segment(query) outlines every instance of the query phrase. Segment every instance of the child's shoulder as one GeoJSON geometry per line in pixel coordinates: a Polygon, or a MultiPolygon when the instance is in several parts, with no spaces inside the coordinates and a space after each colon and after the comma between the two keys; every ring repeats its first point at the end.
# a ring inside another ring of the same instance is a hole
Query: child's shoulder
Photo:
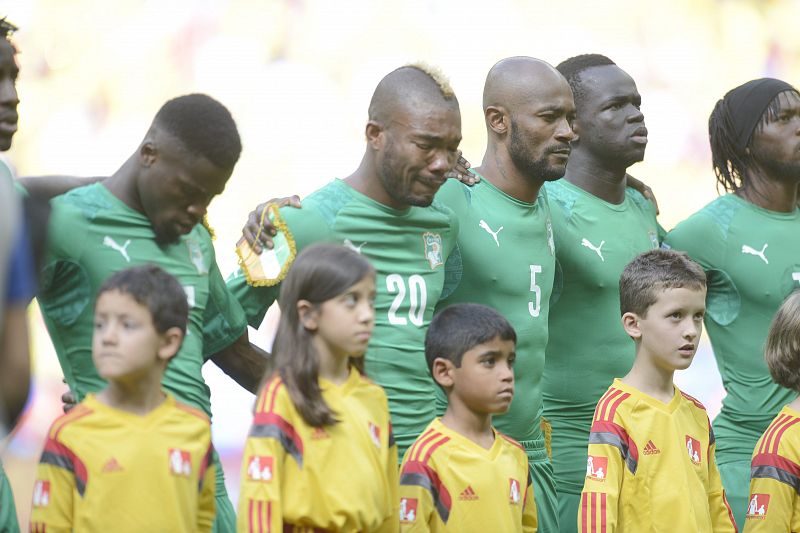
{"type": "Polygon", "coordinates": [[[496,437],[499,438],[504,447],[514,450],[518,450],[527,455],[525,449],[521,443],[499,431],[495,428],[496,437]]]}
{"type": "Polygon", "coordinates": [[[287,401],[291,405],[291,400],[287,389],[283,380],[279,374],[276,372],[265,381],[258,395],[255,408],[255,413],[266,413],[273,412],[276,408],[280,409],[284,408],[287,401]]]}
{"type": "Polygon", "coordinates": [[[693,408],[703,412],[707,417],[707,411],[704,405],[697,399],[681,390],[676,387],[676,389],[681,396],[682,401],[688,404],[693,408]]]}
{"type": "Polygon", "coordinates": [[[58,417],[51,425],[48,434],[48,439],[53,440],[58,440],[64,436],[69,434],[76,430],[79,431],[86,419],[95,412],[91,405],[85,401],[78,404],[68,412],[58,417]]]}
{"type": "Polygon", "coordinates": [[[206,426],[210,426],[210,418],[202,411],[196,408],[183,403],[177,400],[173,400],[172,409],[174,409],[176,413],[180,413],[180,416],[187,418],[187,420],[196,421],[206,426]]]}
{"type": "Polygon", "coordinates": [[[638,403],[638,392],[626,386],[619,380],[615,380],[613,383],[601,397],[596,406],[593,423],[603,422],[624,424],[625,414],[630,412],[638,403]]]}
{"type": "Polygon", "coordinates": [[[426,428],[408,449],[403,459],[403,463],[416,463],[429,464],[441,455],[445,453],[452,438],[444,428],[439,419],[435,419],[426,428]]]}

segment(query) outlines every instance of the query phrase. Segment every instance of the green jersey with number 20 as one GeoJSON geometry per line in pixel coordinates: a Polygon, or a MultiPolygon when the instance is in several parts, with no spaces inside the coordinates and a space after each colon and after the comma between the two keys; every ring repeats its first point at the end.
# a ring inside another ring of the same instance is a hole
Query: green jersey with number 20
{"type": "MultiPolygon", "coordinates": [[[[335,180],[304,199],[301,209],[286,207],[279,211],[288,228],[288,238],[294,241],[298,253],[308,245],[318,242],[334,242],[349,246],[371,261],[376,270],[375,326],[366,356],[366,371],[368,376],[384,388],[388,396],[394,434],[401,456],[434,417],[435,386],[429,374],[424,355],[424,338],[435,306],[442,292],[444,281],[444,263],[454,248],[458,231],[458,223],[453,212],[436,201],[428,208],[412,207],[402,210],[392,209],[358,192],[341,180],[335,180]]],[[[242,304],[252,326],[259,327],[267,310],[278,297],[279,286],[255,287],[248,284],[242,272],[238,271],[228,280],[228,285],[242,304]]]]}

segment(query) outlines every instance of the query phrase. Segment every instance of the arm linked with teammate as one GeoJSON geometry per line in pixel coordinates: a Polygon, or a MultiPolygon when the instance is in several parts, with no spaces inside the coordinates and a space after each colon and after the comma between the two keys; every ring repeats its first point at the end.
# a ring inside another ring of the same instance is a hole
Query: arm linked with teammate
{"type": "Polygon", "coordinates": [[[105,177],[79,177],[55,175],[57,176],[31,176],[18,178],[19,183],[23,186],[30,195],[37,198],[50,199],[65,193],[75,188],[91,184],[105,179],[105,177]]]}
{"type": "Polygon", "coordinates": [[[244,388],[254,394],[258,394],[258,388],[261,380],[270,367],[270,354],[250,342],[246,328],[242,335],[233,343],[211,356],[211,360],[226,374],[244,388]]]}

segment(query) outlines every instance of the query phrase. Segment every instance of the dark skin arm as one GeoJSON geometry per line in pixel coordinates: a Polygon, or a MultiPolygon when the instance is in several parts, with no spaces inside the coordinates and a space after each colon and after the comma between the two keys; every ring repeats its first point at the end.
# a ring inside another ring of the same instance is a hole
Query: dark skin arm
{"type": "Polygon", "coordinates": [[[0,333],[0,347],[2,351],[0,357],[0,393],[7,412],[9,427],[13,427],[17,419],[22,412],[28,398],[30,379],[30,361],[28,341],[27,305],[14,305],[6,308],[3,329],[0,333]]]}
{"type": "Polygon", "coordinates": [[[264,374],[271,368],[270,354],[249,342],[247,329],[239,338],[230,345],[212,356],[211,360],[227,375],[245,389],[256,395],[264,374]]]}
{"type": "MultiPolygon", "coordinates": [[[[273,247],[272,237],[276,234],[276,230],[266,217],[263,222],[263,229],[259,231],[263,211],[269,204],[276,204],[280,207],[288,205],[297,208],[301,208],[301,203],[297,194],[293,196],[269,200],[259,205],[249,213],[247,222],[242,230],[243,237],[252,247],[254,252],[259,254],[265,249],[269,249],[273,247]]],[[[470,164],[459,150],[459,156],[454,168],[445,174],[447,178],[457,179],[463,183],[470,186],[474,185],[480,181],[480,177],[469,172],[470,164]]]]}
{"type": "Polygon", "coordinates": [[[78,187],[91,184],[106,178],[104,177],[85,177],[63,176],[47,176],[23,177],[18,179],[31,196],[48,200],[56,196],[58,196],[78,187]]]}

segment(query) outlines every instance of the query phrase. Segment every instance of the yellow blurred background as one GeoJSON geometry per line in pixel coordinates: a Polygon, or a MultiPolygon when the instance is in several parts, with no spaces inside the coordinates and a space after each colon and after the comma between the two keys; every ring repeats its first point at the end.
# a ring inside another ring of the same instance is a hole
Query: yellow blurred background
{"type": "MultiPolygon", "coordinates": [[[[753,78],[772,75],[797,84],[800,67],[800,2],[793,0],[623,0],[589,1],[499,0],[476,2],[449,0],[226,0],[0,0],[0,13],[21,28],[13,39],[19,50],[20,129],[7,156],[20,175],[51,174],[106,175],[115,171],[137,146],[157,109],[169,98],[191,92],[207,92],[227,105],[238,122],[244,143],[242,158],[224,194],[211,204],[210,219],[217,232],[217,258],[224,275],[236,268],[233,245],[249,210],[260,200],[297,193],[303,196],[335,177],[343,177],[355,169],[363,152],[363,129],[371,91],[384,74],[407,62],[422,60],[438,65],[449,76],[461,103],[465,156],[478,165],[486,143],[480,97],[486,72],[499,58],[529,54],[555,64],[574,55],[593,52],[608,55],[637,80],[650,133],[646,159],[630,171],[651,185],[659,200],[662,224],[667,230],[716,196],[707,138],[707,119],[715,101],[732,87],[753,78]]],[[[38,313],[34,308],[35,393],[24,422],[1,454],[16,494],[22,529],[26,529],[34,471],[47,427],[60,410],[61,372],[38,313]]],[[[222,455],[232,499],[237,498],[239,462],[253,398],[208,364],[206,375],[212,390],[215,441],[222,455]]],[[[722,395],[711,352],[705,343],[692,368],[679,376],[679,384],[716,412],[722,395]]],[[[255,336],[258,343],[269,348],[274,314],[255,336]]]]}

